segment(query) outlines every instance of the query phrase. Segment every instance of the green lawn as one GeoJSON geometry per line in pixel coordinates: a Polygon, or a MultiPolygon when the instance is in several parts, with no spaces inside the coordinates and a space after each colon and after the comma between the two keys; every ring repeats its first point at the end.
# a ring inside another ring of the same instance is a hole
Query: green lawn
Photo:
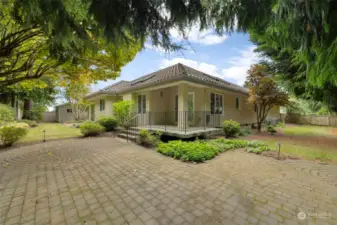
{"type": "Polygon", "coordinates": [[[281,145],[281,153],[288,155],[294,156],[305,159],[312,160],[330,161],[337,162],[337,151],[335,148],[331,147],[322,146],[314,145],[309,146],[298,143],[295,142],[297,141],[287,140],[282,140],[280,141],[276,136],[274,140],[264,140],[272,150],[278,151],[278,147],[275,146],[278,141],[281,145]]]}
{"type": "Polygon", "coordinates": [[[265,141],[268,145],[270,149],[277,151],[276,143],[279,142],[281,145],[281,152],[286,155],[289,155],[305,159],[312,160],[316,160],[337,162],[337,136],[336,132],[333,132],[333,127],[316,126],[304,125],[300,125],[287,124],[284,128],[278,127],[277,130],[279,132],[274,135],[266,135],[266,133],[261,133],[263,134],[256,133],[250,136],[243,138],[251,140],[256,139],[265,141]]]}
{"type": "Polygon", "coordinates": [[[334,134],[332,131],[333,128],[329,127],[320,126],[302,125],[287,125],[283,128],[278,128],[278,130],[286,135],[299,136],[335,136],[337,139],[337,134],[334,134]]]}
{"type": "Polygon", "coordinates": [[[34,128],[30,128],[27,135],[20,141],[22,142],[39,141],[43,140],[43,136],[44,136],[43,130],[45,130],[46,136],[46,140],[64,138],[77,137],[81,136],[80,130],[77,128],[72,127],[68,127],[64,125],[56,123],[40,123],[39,126],[38,126],[34,128]]]}

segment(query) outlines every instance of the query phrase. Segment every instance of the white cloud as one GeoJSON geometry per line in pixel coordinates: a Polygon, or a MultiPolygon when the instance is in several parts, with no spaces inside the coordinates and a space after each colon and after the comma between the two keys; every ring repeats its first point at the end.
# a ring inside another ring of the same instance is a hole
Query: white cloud
{"type": "Polygon", "coordinates": [[[159,53],[167,53],[167,51],[163,48],[159,46],[153,46],[153,45],[149,43],[145,43],[144,46],[146,49],[147,49],[153,50],[159,53]]]}
{"type": "Polygon", "coordinates": [[[237,84],[242,85],[244,84],[245,79],[247,75],[247,72],[251,65],[259,62],[260,59],[258,54],[254,52],[255,46],[251,46],[240,52],[240,56],[231,58],[229,61],[231,65],[230,67],[221,70],[221,77],[224,79],[230,79],[235,80],[237,84]]]}
{"type": "Polygon", "coordinates": [[[206,73],[215,75],[216,74],[218,69],[217,68],[216,66],[212,64],[208,64],[203,62],[200,63],[196,61],[183,58],[175,58],[171,60],[166,59],[162,60],[161,65],[160,63],[160,68],[164,68],[178,63],[181,63],[185,65],[193,68],[206,73]]]}
{"type": "Polygon", "coordinates": [[[251,65],[259,62],[260,59],[257,53],[254,52],[255,46],[251,46],[241,51],[239,56],[230,58],[228,61],[230,64],[230,66],[226,68],[219,68],[215,65],[183,58],[174,58],[171,60],[166,59],[162,60],[161,65],[160,63],[160,68],[164,68],[175,64],[180,63],[204,72],[208,74],[222,78],[233,82],[239,85],[243,85],[246,77],[247,76],[247,72],[251,65]]]}
{"type": "Polygon", "coordinates": [[[199,24],[194,24],[190,29],[186,29],[185,32],[185,36],[183,36],[181,32],[180,33],[178,29],[172,29],[170,32],[172,38],[176,41],[182,41],[186,40],[193,43],[197,43],[205,45],[212,45],[219,44],[225,41],[228,37],[227,35],[223,35],[221,36],[217,34],[214,30],[215,29],[207,29],[200,31],[199,28],[199,24]]]}

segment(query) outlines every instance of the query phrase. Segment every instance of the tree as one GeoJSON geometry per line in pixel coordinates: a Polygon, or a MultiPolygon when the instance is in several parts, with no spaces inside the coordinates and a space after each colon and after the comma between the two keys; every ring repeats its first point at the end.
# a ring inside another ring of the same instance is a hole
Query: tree
{"type": "Polygon", "coordinates": [[[268,71],[275,77],[278,84],[287,90],[287,92],[299,99],[313,103],[313,104],[322,103],[322,107],[326,107],[331,112],[337,112],[337,91],[336,93],[337,84],[331,80],[327,80],[323,86],[311,83],[307,81],[308,77],[306,63],[296,60],[295,50],[290,48],[282,48],[280,43],[276,42],[271,42],[267,35],[256,30],[250,30],[250,34],[251,39],[257,46],[255,51],[259,53],[268,60],[267,60],[262,63],[268,67],[268,71]]]}
{"type": "Polygon", "coordinates": [[[249,88],[249,95],[248,102],[255,106],[257,119],[258,131],[261,132],[262,123],[264,122],[268,114],[271,109],[277,106],[286,106],[290,104],[289,98],[287,94],[281,90],[274,81],[266,69],[265,65],[256,64],[251,66],[251,67],[248,71],[247,81],[249,88]]]}
{"type": "Polygon", "coordinates": [[[65,89],[64,96],[67,100],[71,107],[74,118],[77,121],[79,121],[87,111],[90,105],[84,98],[89,92],[90,90],[88,86],[82,83],[69,83],[66,87],[65,89]]]}
{"type": "Polygon", "coordinates": [[[117,120],[117,123],[125,128],[127,128],[130,126],[131,126],[132,113],[132,109],[134,104],[134,102],[130,100],[122,100],[124,101],[120,101],[113,104],[114,110],[115,115],[117,120]]]}
{"type": "MultiPolygon", "coordinates": [[[[37,79],[43,76],[54,76],[54,79],[65,80],[75,80],[82,76],[86,76],[93,81],[99,80],[114,79],[119,75],[122,67],[132,60],[141,49],[141,43],[137,41],[132,37],[128,35],[129,42],[108,42],[103,36],[95,27],[95,23],[88,14],[88,6],[78,1],[66,1],[65,5],[55,14],[50,14],[48,18],[55,16],[53,20],[57,20],[58,24],[51,23],[47,24],[45,20],[38,17],[39,13],[36,7],[34,10],[34,18],[30,18],[24,13],[27,8],[21,8],[19,1],[9,0],[6,2],[0,2],[0,88],[5,87],[27,80],[37,79]],[[58,20],[59,17],[66,20],[64,21],[58,20]],[[62,26],[62,22],[70,26],[62,26]],[[68,17],[66,19],[61,15],[68,17]]],[[[41,3],[47,7],[55,7],[55,5],[41,3]]],[[[53,1],[56,5],[58,1],[53,1]]]]}

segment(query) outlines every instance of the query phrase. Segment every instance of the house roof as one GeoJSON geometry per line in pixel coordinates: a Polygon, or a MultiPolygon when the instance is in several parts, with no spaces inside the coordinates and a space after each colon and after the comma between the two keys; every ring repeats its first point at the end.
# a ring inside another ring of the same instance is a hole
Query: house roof
{"type": "Polygon", "coordinates": [[[117,94],[137,89],[160,84],[165,83],[169,81],[185,80],[211,86],[214,86],[221,89],[226,89],[231,91],[240,92],[246,94],[248,93],[248,89],[226,81],[218,77],[213,76],[179,63],[174,65],[157,71],[141,77],[131,81],[121,81],[106,87],[97,92],[91,94],[87,97],[99,94],[117,94]]]}

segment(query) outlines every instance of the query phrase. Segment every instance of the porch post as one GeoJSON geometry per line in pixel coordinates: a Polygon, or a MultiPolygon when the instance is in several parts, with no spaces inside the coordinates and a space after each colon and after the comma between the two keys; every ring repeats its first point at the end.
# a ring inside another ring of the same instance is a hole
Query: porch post
{"type": "Polygon", "coordinates": [[[187,117],[185,117],[185,113],[187,113],[188,107],[188,85],[183,83],[178,85],[178,130],[182,130],[180,131],[186,130],[186,126],[188,125],[187,121],[187,117]]]}

